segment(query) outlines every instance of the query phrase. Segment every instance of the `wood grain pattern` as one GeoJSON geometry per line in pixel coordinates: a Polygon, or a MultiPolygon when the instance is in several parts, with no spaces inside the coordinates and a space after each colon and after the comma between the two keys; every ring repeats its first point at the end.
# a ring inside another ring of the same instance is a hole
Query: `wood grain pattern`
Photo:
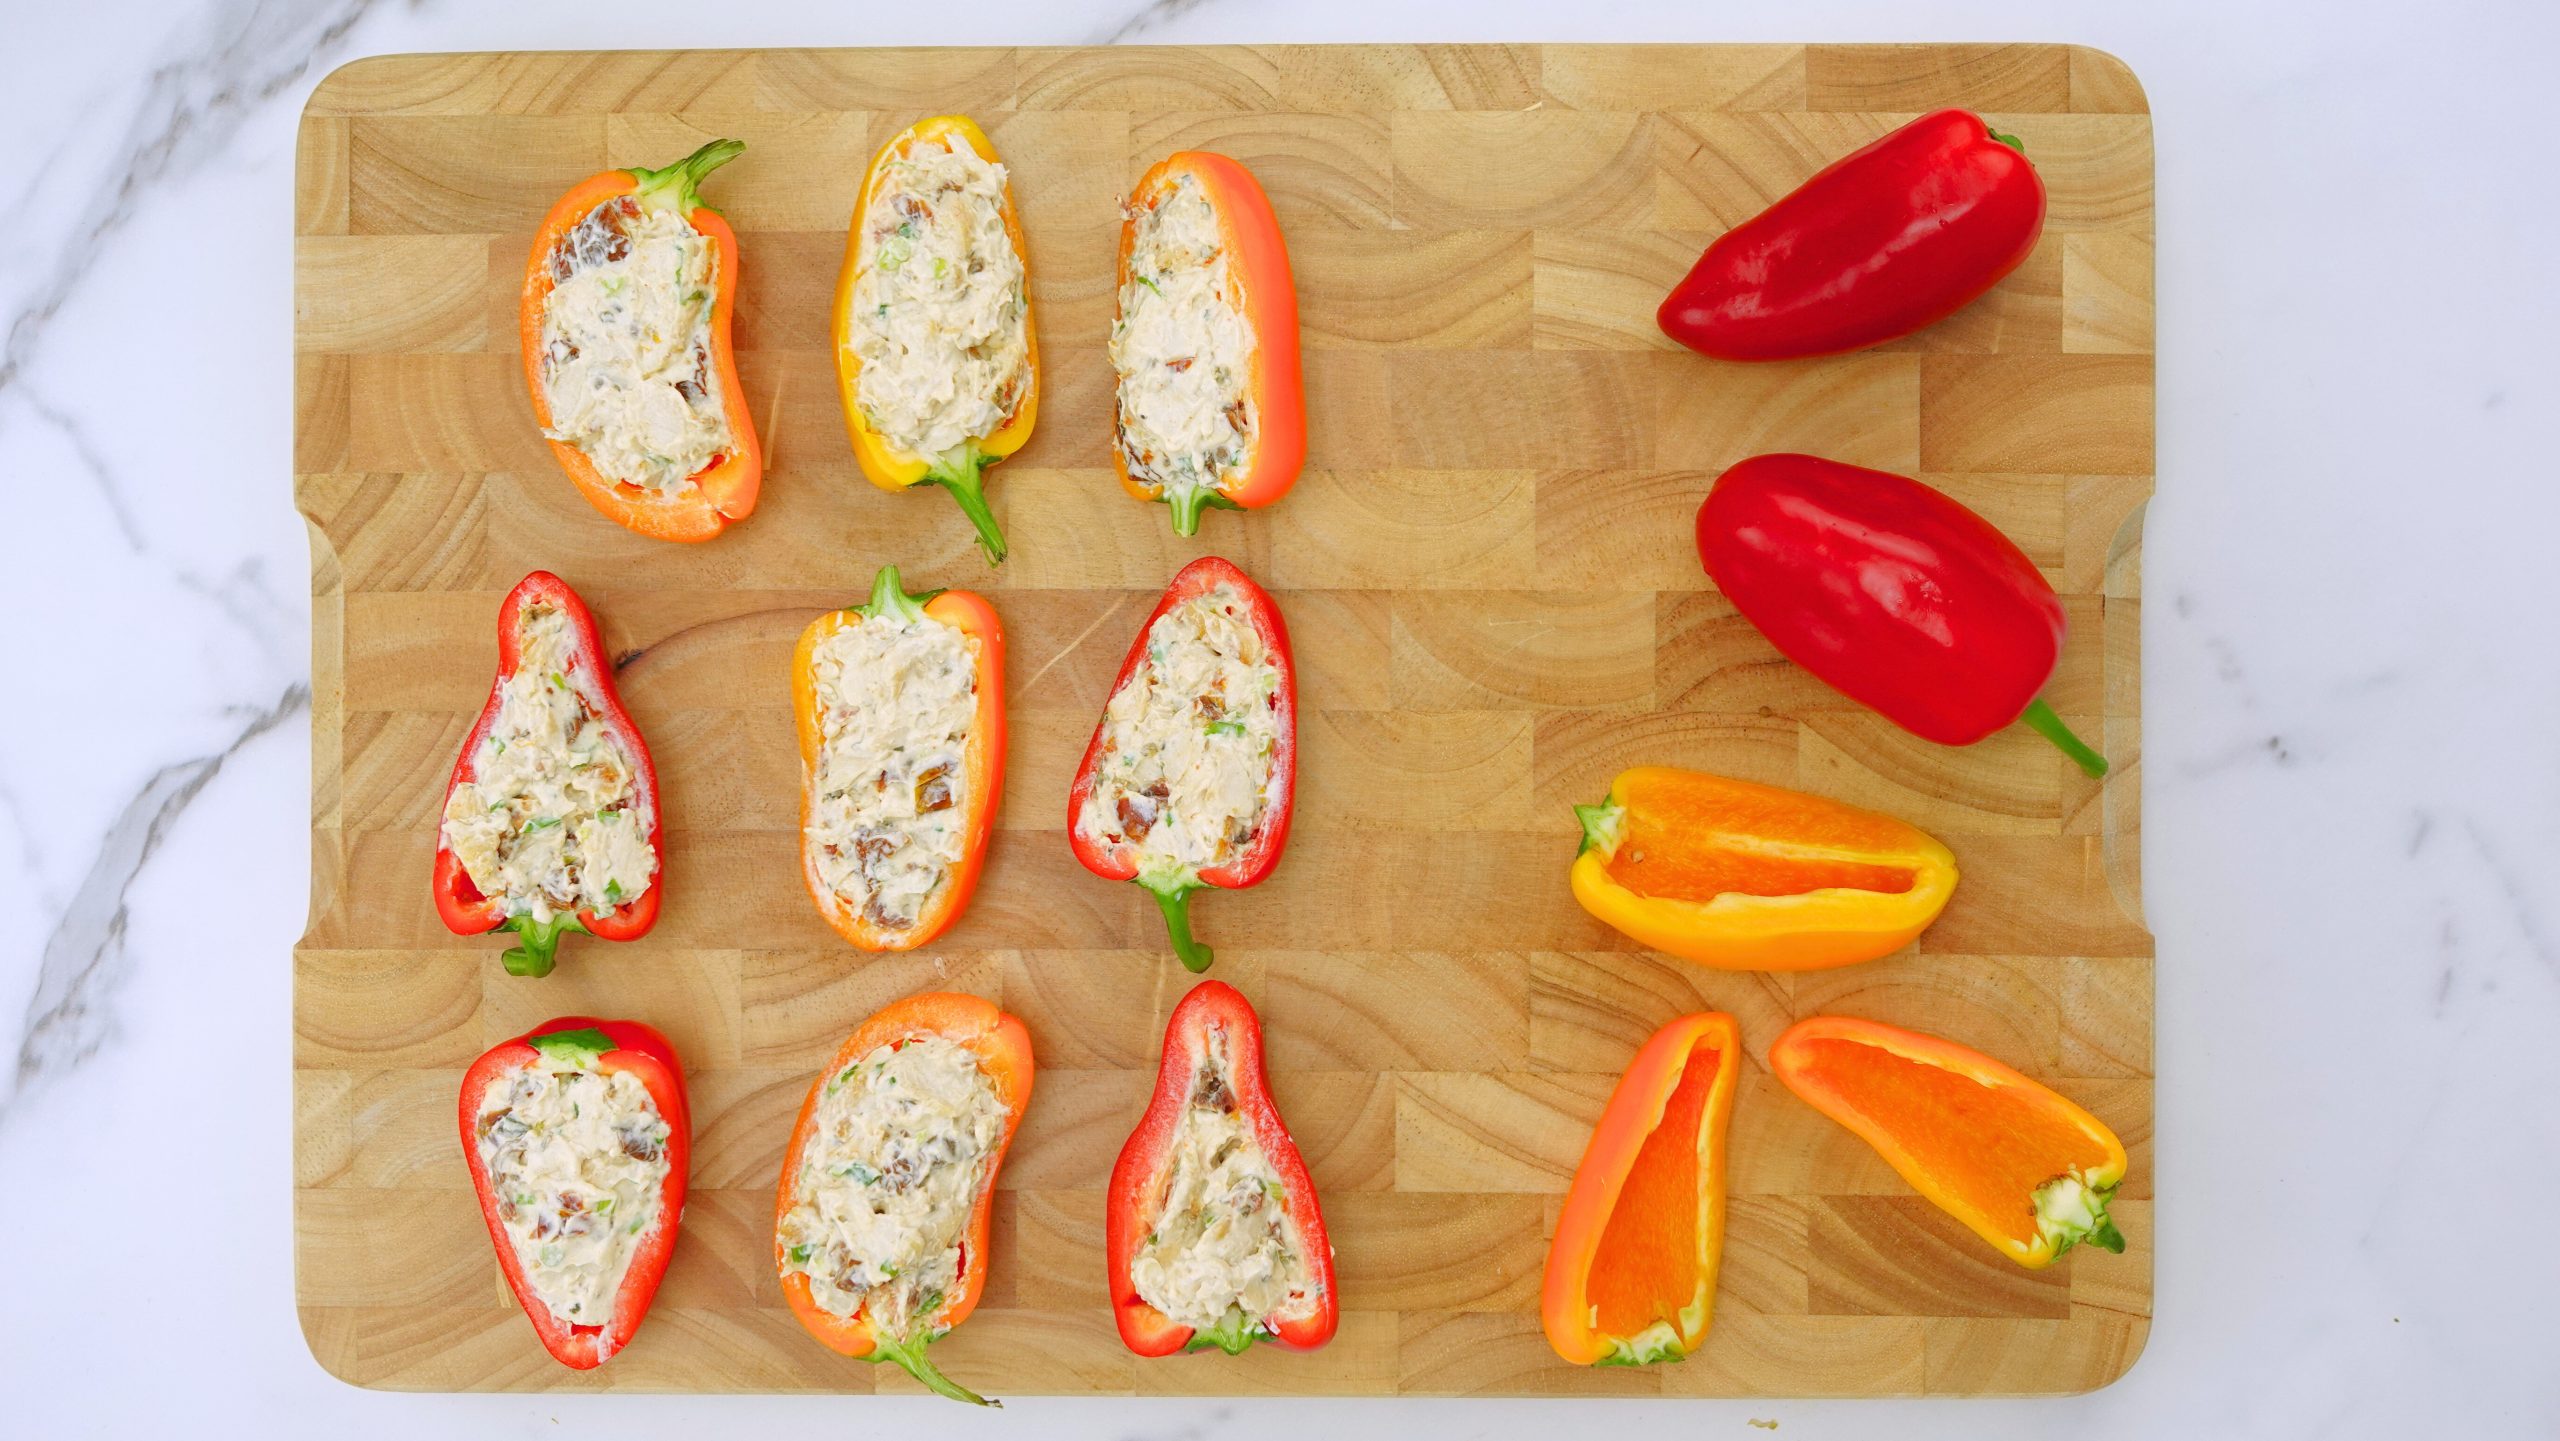
{"type": "Polygon", "coordinates": [[[2151,134],[2140,86],[2112,57],[2064,46],[1395,46],[1184,49],[733,52],[394,57],[356,62],[320,85],[304,118],[297,188],[296,497],[314,536],[314,900],[295,968],[297,1295],[314,1353],[350,1382],[427,1389],[912,1391],[903,1375],[835,1358],[789,1321],[769,1266],[770,1187],[809,1071],[873,1008],[926,986],[978,991],[1025,1018],[1043,1071],[1000,1197],[987,1303],[936,1355],[989,1393],[1690,1395],[2070,1392],[2105,1384],[2138,1355],[2151,1313],[2152,944],[2139,911],[2139,552],[2153,457],[2151,134]],[[1265,887],[1200,903],[1219,971],[1263,1010],[1277,1094],[1328,1202],[1345,1317],[1328,1351],[1137,1362],[1120,1346],[1102,1303],[1101,1215],[1110,1162],[1145,1101],[1165,1014],[1187,988],[1142,897],[1076,867],[1061,835],[1064,789],[1129,632],[1172,570],[1215,548],[1279,594],[1303,667],[1304,774],[1292,853],[1265,887]],[[1722,465],[1783,447],[1921,475],[2002,524],[2065,593],[2072,633],[2050,696],[2118,765],[2102,787],[2023,733],[1957,752],[1915,741],[1789,666],[1704,581],[1689,538],[1696,503],[1722,465]],[[660,163],[717,132],[749,142],[710,190],[743,237],[739,359],[771,456],[760,513],[714,545],[670,547],[604,522],[558,476],[522,396],[511,311],[523,251],[541,211],[573,180],[613,163],[660,163]],[[1010,631],[1013,750],[999,832],[974,910],[926,954],[866,958],[834,939],[799,890],[785,664],[808,616],[860,597],[887,560],[914,582],[988,591],[1010,631]],[[920,113],[973,111],[1007,155],[1029,235],[1047,390],[1038,436],[991,486],[1016,554],[990,575],[947,501],[874,491],[852,465],[834,395],[825,318],[853,193],[871,148],[920,113]],[[665,781],[668,906],[654,935],[627,946],[573,939],[549,980],[505,977],[493,942],[449,936],[424,886],[443,778],[487,683],[497,599],[535,566],[559,571],[591,600],[665,781]],[[697,1098],[695,1196],[658,1307],[630,1350],[593,1374],[549,1362],[500,1286],[450,1134],[450,1095],[474,1055],[552,1014],[646,1017],[682,1048],[697,1098]],[[1285,504],[1182,541],[1110,481],[1108,336],[1117,203],[1149,162],[1185,145],[1228,150],[1257,170],[1289,234],[1302,295],[1312,436],[1309,474],[1285,504]],[[1939,104],[1976,106],[2025,138],[2053,193],[2049,233],[2022,270],[1963,314],[1879,351],[1815,362],[1731,367],[1671,348],[1650,312],[1702,245],[1847,149],[1939,104]],[[1789,977],[1716,973],[1644,951],[1582,914],[1562,884],[1576,802],[1636,761],[1686,764],[1815,790],[1910,816],[1956,848],[1965,878],[1944,920],[1907,953],[1859,968],[1789,977]],[[2118,1213],[2133,1248],[2021,1273],[1911,1194],[1869,1150],[1775,1085],[1758,1054],[1791,1019],[1820,1012],[1873,1016],[1962,1038],[2057,1084],[2119,1128],[2135,1159],[2118,1213]],[[1670,1016],[1709,1006],[1735,1012],[1753,1051],[1733,1122],[1733,1212],[1715,1330],[1679,1367],[1583,1370],[1555,1362],[1534,1315],[1545,1244],[1590,1125],[1635,1045],[1670,1016]]]}

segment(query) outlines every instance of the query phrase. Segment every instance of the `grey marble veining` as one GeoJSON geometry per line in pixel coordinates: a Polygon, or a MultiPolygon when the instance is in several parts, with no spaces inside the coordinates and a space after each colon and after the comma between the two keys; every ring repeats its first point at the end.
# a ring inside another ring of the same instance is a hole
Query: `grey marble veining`
{"type": "Polygon", "coordinates": [[[11,241],[0,249],[0,601],[8,611],[0,779],[0,1219],[13,1271],[0,1314],[0,1382],[26,1435],[553,1433],[567,1426],[672,1436],[853,1426],[1072,1437],[1539,1435],[1595,1426],[1707,1435],[1774,1418],[1788,1437],[2560,1435],[2560,1379],[2546,1338],[2560,1267],[2534,1216],[2560,1165],[2560,683],[2546,538],[2560,533],[2559,283],[2548,257],[2560,213],[2535,107],[2560,21],[2549,8],[2453,2],[2418,9],[1831,0],[1800,7],[1216,0],[1009,0],[904,10],[799,0],[529,6],[493,0],[110,0],[11,7],[11,241]],[[1403,39],[1934,39],[1975,36],[2082,40],[2125,55],[2150,88],[2159,157],[2159,485],[2146,531],[2145,899],[2159,941],[2157,1322],[2149,1353],[2126,1381],[2090,1399],[2029,1404],[1021,1402],[997,1418],[890,1400],[372,1397],[328,1381],[305,1355],[291,1307],[287,955],[308,901],[307,550],[289,493],[291,136],[302,95],[349,56],[417,48],[1403,39]],[[135,1344],[143,1305],[190,1319],[183,1344],[135,1344]],[[180,1244],[116,1242],[169,1235],[168,1178],[190,1199],[180,1244]]]}

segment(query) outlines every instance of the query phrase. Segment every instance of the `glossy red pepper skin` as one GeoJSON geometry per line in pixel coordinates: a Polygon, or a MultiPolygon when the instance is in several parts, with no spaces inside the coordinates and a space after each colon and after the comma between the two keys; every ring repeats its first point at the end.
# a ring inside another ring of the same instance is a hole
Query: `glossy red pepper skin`
{"type": "Polygon", "coordinates": [[[637,1022],[563,1016],[485,1052],[466,1072],[461,1086],[458,1112],[463,1150],[478,1202],[509,1287],[548,1351],[563,1364],[579,1370],[597,1367],[626,1346],[642,1323],[670,1259],[680,1226],[689,1180],[690,1118],[681,1065],[669,1040],[654,1028],[637,1022]],[[535,1040],[575,1039],[579,1033],[602,1034],[612,1049],[592,1049],[596,1067],[604,1072],[629,1071],[645,1086],[670,1132],[664,1151],[669,1170],[661,1188],[659,1206],[632,1257],[616,1296],[610,1324],[603,1327],[564,1324],[529,1290],[479,1151],[476,1122],[485,1092],[540,1056],[535,1040]]]}
{"type": "Polygon", "coordinates": [[[520,931],[520,944],[505,953],[510,974],[541,976],[551,971],[561,931],[574,928],[607,940],[635,940],[654,926],[666,877],[657,785],[649,749],[619,700],[613,668],[593,616],[578,594],[556,575],[536,570],[517,584],[502,601],[497,620],[499,662],[488,701],[462,747],[444,792],[448,802],[454,789],[475,777],[474,759],[500,714],[505,684],[520,668],[519,613],[538,600],[559,608],[567,616],[576,639],[576,663],[585,667],[601,724],[630,758],[635,793],[644,816],[649,848],[659,867],[643,894],[608,912],[579,911],[546,927],[526,917],[508,917],[501,899],[483,896],[441,837],[442,804],[438,808],[439,838],[430,882],[436,910],[448,929],[459,935],[480,935],[512,925],[520,931]]]}
{"type": "Polygon", "coordinates": [[[1090,871],[1107,879],[1137,881],[1155,893],[1166,918],[1174,947],[1188,969],[1202,972],[1212,963],[1214,952],[1191,937],[1186,898],[1201,885],[1233,890],[1255,886],[1275,868],[1286,845],[1294,802],[1296,689],[1294,667],[1286,626],[1272,597],[1234,565],[1220,557],[1207,556],[1193,562],[1175,576],[1160,601],[1141,625],[1108,694],[1115,695],[1130,682],[1146,652],[1148,637],[1156,621],[1177,604],[1225,584],[1233,587],[1247,605],[1246,619],[1263,639],[1279,677],[1274,763],[1277,795],[1252,840],[1227,864],[1174,876],[1141,876],[1134,845],[1111,845],[1086,837],[1081,822],[1094,796],[1107,719],[1098,722],[1071,786],[1067,831],[1077,858],[1090,871]]]}
{"type": "Polygon", "coordinates": [[[1923,116],[1827,167],[1763,212],[1714,241],[1658,309],[1658,324],[1669,337],[1708,356],[1734,360],[1774,360],[1838,353],[1889,341],[1941,320],[1986,292],[2027,258],[2041,233],[2046,207],[2045,188],[2021,147],[1968,111],[1949,109],[1923,116]]]}
{"type": "Polygon", "coordinates": [[[1749,458],[1721,474],[1697,514],[1697,543],[1706,572],[1724,594],[1778,649],[1826,683],[1921,737],[1951,746],[1973,744],[2037,708],[2039,730],[2051,715],[2036,698],[2057,665],[2066,624],[2060,600],[2030,560],[1997,529],[1955,500],[1912,479],[1804,455],[1778,454],[1749,458]]]}
{"type": "Polygon", "coordinates": [[[1120,1334],[1131,1352],[1151,1358],[1215,1345],[1233,1355],[1264,1338],[1304,1351],[1329,1342],[1339,1322],[1332,1253],[1314,1186],[1301,1156],[1271,1099],[1258,1017],[1241,993],[1214,979],[1197,985],[1176,1008],[1168,1024],[1153,1101],[1118,1157],[1110,1183],[1106,1224],[1108,1285],[1120,1334]],[[1195,1067],[1207,1051],[1213,1027],[1226,1033],[1233,1096],[1247,1128],[1280,1181],[1284,1212],[1297,1226],[1315,1302],[1307,1316],[1248,1318],[1238,1330],[1205,1335],[1175,1322],[1139,1297],[1130,1273],[1161,1204],[1174,1137],[1192,1089],[1195,1067]]]}

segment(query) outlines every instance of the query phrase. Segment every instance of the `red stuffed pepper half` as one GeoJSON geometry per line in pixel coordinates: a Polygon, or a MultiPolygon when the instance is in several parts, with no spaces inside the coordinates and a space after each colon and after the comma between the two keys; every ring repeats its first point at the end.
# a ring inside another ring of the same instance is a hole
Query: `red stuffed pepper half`
{"type": "Polygon", "coordinates": [[[1202,886],[1239,890],[1259,883],[1278,863],[1289,831],[1295,779],[1295,678],[1286,627],[1272,597],[1227,560],[1212,556],[1195,561],[1176,575],[1128,651],[1073,784],[1067,824],[1075,853],[1086,868],[1107,879],[1135,881],[1157,896],[1178,956],[1195,973],[1210,966],[1214,952],[1191,936],[1187,897],[1202,886]]]}
{"type": "Polygon", "coordinates": [[[1121,1336],[1133,1353],[1151,1357],[1213,1346],[1235,1355],[1261,1339],[1309,1350],[1330,1341],[1339,1319],[1332,1255],[1313,1182],[1270,1096],[1258,1018],[1242,995],[1220,981],[1195,986],[1170,1018],[1153,1102],[1120,1154],[1111,1179],[1106,1227],[1108,1283],[1121,1336]]]}
{"type": "Polygon", "coordinates": [[[689,1112],[680,1064],[666,1036],[641,1023],[572,1017],[556,1019],[486,1052],[465,1074],[458,1108],[462,1147],[477,1198],[506,1280],[547,1350],[565,1366],[595,1368],[628,1345],[646,1315],[674,1248],[686,1197],[690,1146],[689,1112]]]}
{"type": "Polygon", "coordinates": [[[520,939],[503,957],[510,974],[539,977],[552,971],[560,936],[575,929],[610,940],[633,940],[651,929],[659,911],[662,856],[656,780],[648,748],[620,702],[595,620],[579,596],[554,574],[536,570],[509,592],[498,614],[499,665],[489,698],[455,762],[443,808],[431,886],[439,916],[455,934],[474,935],[512,927],[520,939]]]}

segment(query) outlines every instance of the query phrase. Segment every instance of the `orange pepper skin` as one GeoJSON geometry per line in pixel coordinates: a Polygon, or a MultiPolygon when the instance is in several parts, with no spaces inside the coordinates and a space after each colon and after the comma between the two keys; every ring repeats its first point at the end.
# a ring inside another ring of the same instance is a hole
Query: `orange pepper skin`
{"type": "Polygon", "coordinates": [[[922,483],[941,485],[951,493],[975,528],[990,564],[1000,564],[1007,552],[1006,542],[984,496],[983,477],[988,467],[1020,450],[1036,427],[1040,393],[1036,316],[1029,300],[1029,255],[1008,181],[1004,188],[1003,221],[1009,240],[1025,267],[1024,330],[1028,379],[1011,413],[995,432],[969,441],[942,456],[917,455],[898,448],[869,425],[859,404],[860,359],[852,337],[852,308],[860,271],[862,224],[886,178],[886,163],[925,142],[959,140],[991,164],[1001,162],[986,132],[966,115],[943,115],[920,120],[888,141],[872,159],[852,216],[833,311],[832,335],[841,404],[855,456],[867,479],[884,490],[901,491],[922,483]]]}
{"type": "Polygon", "coordinates": [[[1030,1037],[1021,1022],[984,999],[968,994],[933,992],[903,998],[869,1017],[852,1033],[812,1083],[790,1137],[776,1194],[774,1260],[788,1307],[809,1334],[835,1352],[855,1359],[894,1361],[939,1394],[979,1404],[991,1404],[944,1378],[925,1356],[926,1343],[964,1323],[979,1302],[986,1284],[993,1198],[998,1172],[1032,1094],[1035,1067],[1030,1037]],[[933,1315],[921,1317],[919,1334],[902,1339],[876,1332],[867,1314],[839,1317],[816,1304],[805,1274],[792,1272],[780,1226],[798,1201],[797,1178],[826,1081],[876,1049],[934,1035],[972,1051],[1007,1112],[1004,1128],[972,1208],[963,1239],[958,1288],[933,1315]]]}
{"type": "Polygon", "coordinates": [[[1710,1325],[1725,1221],[1726,1137],[1742,1056],[1736,1023],[1723,1012],[1681,1016],[1661,1029],[1640,1049],[1615,1088],[1574,1175],[1548,1255],[1542,1288],[1541,1321],[1550,1346],[1572,1364],[1636,1365],[1686,1356],[1702,1341],[1710,1325]]]}
{"type": "Polygon", "coordinates": [[[711,361],[735,447],[693,476],[690,489],[665,497],[606,479],[583,452],[561,441],[548,442],[557,461],[584,497],[603,515],[643,536],[681,542],[707,541],[753,512],[761,488],[762,456],[734,356],[731,333],[741,263],[735,233],[719,213],[696,203],[695,187],[702,177],[743,150],[742,141],[714,141],[676,165],[660,171],[617,170],[598,173],[575,186],[549,210],[531,247],[520,296],[519,325],[522,361],[537,425],[547,432],[552,422],[541,372],[543,321],[554,284],[549,261],[558,243],[599,205],[627,195],[667,191],[693,229],[713,241],[716,280],[709,328],[711,361]]]}
{"type": "Polygon", "coordinates": [[[1569,873],[1573,894],[1591,915],[1645,945],[1718,969],[1780,971],[1821,969],[1877,959],[1910,943],[1941,913],[1959,878],[1953,854],[1936,839],[1892,817],[1778,787],[1667,767],[1636,767],[1619,774],[1602,805],[1577,808],[1586,837],[1569,873]]]}
{"type": "Polygon", "coordinates": [[[1170,497],[1163,486],[1135,478],[1115,428],[1114,461],[1122,487],[1137,500],[1170,504],[1177,534],[1194,535],[1202,506],[1250,511],[1274,504],[1295,484],[1306,454],[1306,427],[1297,301],[1286,244],[1267,196],[1247,168],[1230,157],[1212,152],[1184,151],[1167,156],[1142,177],[1129,199],[1118,254],[1115,295],[1127,292],[1139,213],[1154,208],[1183,175],[1192,177],[1210,200],[1231,257],[1232,298],[1256,341],[1248,389],[1258,422],[1257,442],[1248,466],[1210,492],[1170,497]]]}
{"type": "Polygon", "coordinates": [[[805,885],[824,920],[845,939],[865,951],[906,951],[936,939],[963,915],[978,882],[1002,793],[1006,742],[1003,629],[994,608],[984,597],[968,591],[948,590],[910,597],[901,589],[896,567],[880,570],[870,604],[824,613],[803,630],[792,663],[793,712],[803,778],[800,809],[805,885]],[[815,665],[816,649],[826,638],[885,608],[937,621],[976,641],[974,715],[963,757],[966,803],[972,806],[959,861],[951,869],[947,883],[930,896],[913,926],[904,930],[882,927],[857,912],[823,879],[808,837],[823,742],[815,665]]]}
{"type": "Polygon", "coordinates": [[[2081,1242],[2121,1253],[2125,1241],[2105,1209],[2128,1169],[2124,1146],[2109,1128],[2077,1104],[1998,1061],[1950,1041],[1867,1020],[1814,1016],[1792,1026],[1769,1049],[1769,1067],[1791,1092],[1865,1141],[1914,1188],[2019,1265],[2040,1270],[2081,1242]]]}

